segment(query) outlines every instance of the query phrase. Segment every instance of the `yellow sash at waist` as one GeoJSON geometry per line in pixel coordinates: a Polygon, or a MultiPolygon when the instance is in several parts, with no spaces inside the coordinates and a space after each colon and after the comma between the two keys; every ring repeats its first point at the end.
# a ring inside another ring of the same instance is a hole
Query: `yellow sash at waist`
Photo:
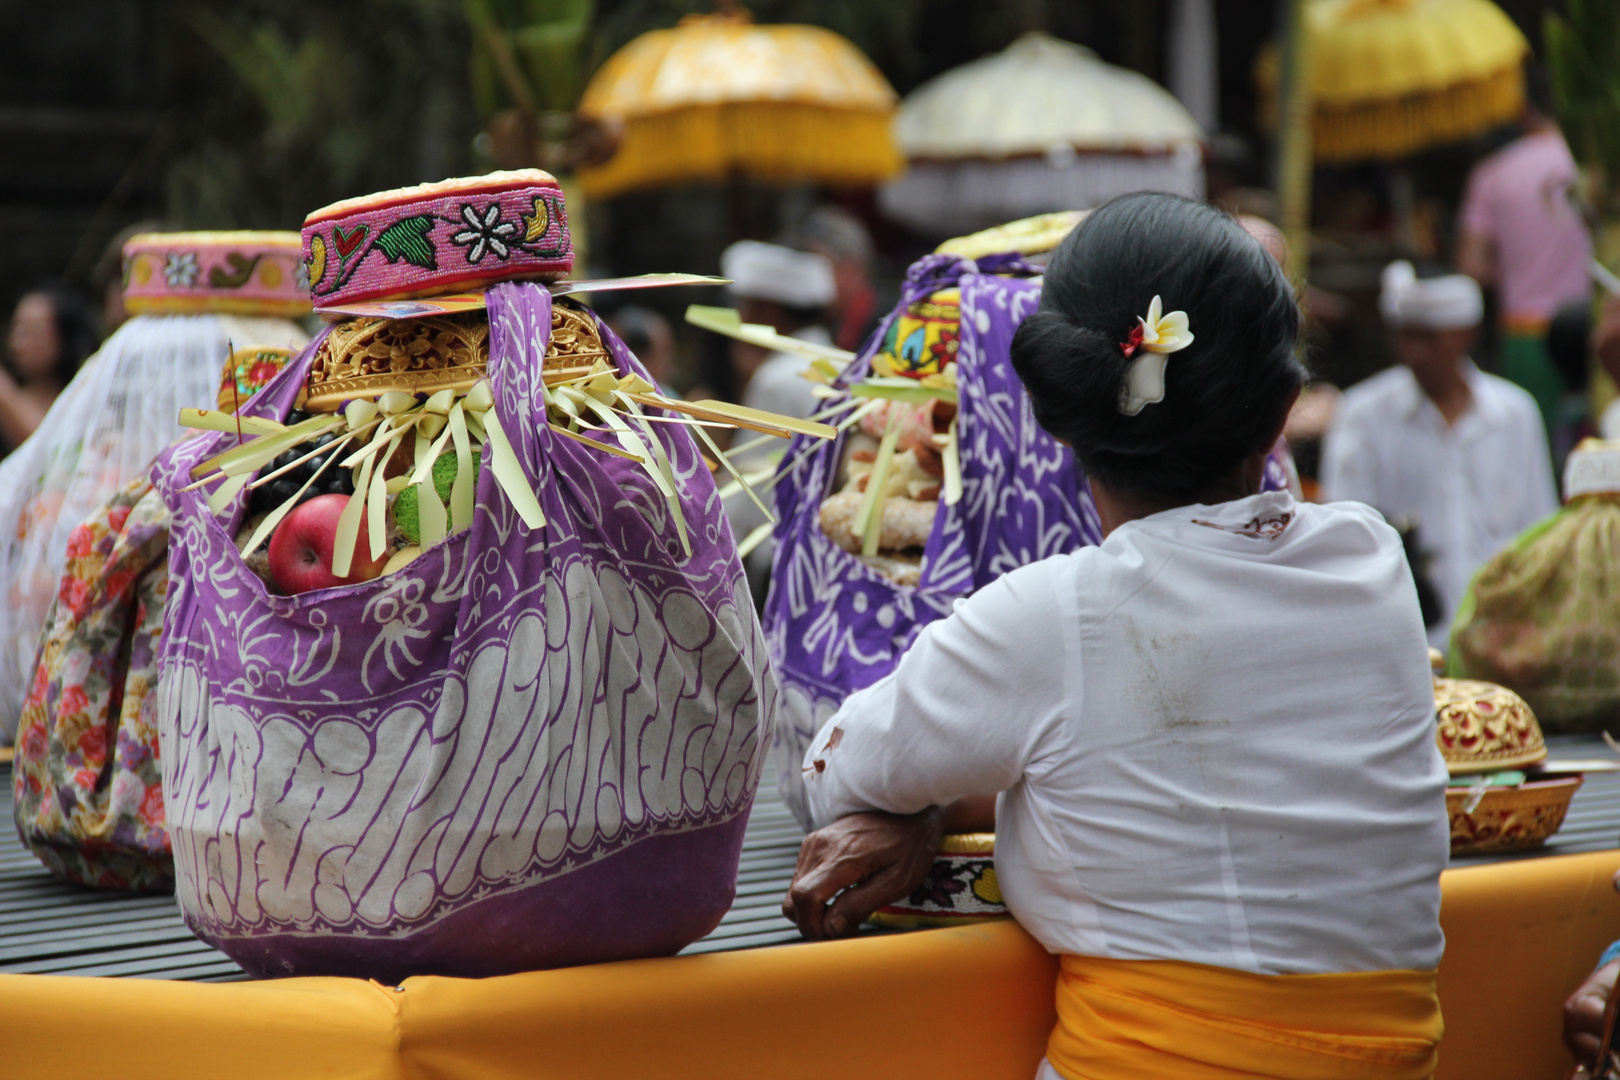
{"type": "Polygon", "coordinates": [[[1064,954],[1057,989],[1058,1023],[1048,1043],[1048,1061],[1066,1080],[1133,1080],[1144,1077],[1175,1077],[1179,1080],[1428,1080],[1435,1068],[1443,1026],[1433,972],[1395,971],[1315,975],[1263,975],[1177,961],[1129,961],[1064,954]]]}

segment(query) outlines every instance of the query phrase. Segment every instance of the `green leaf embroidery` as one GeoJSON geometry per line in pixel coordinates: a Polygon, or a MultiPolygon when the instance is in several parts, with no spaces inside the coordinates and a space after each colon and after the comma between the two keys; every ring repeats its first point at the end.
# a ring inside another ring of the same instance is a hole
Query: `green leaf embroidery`
{"type": "Polygon", "coordinates": [[[429,270],[437,270],[436,251],[427,237],[436,220],[430,215],[419,215],[399,220],[387,227],[377,238],[375,245],[392,262],[398,262],[401,258],[414,265],[429,270]]]}
{"type": "Polygon", "coordinates": [[[211,267],[209,274],[209,285],[214,288],[239,288],[246,284],[260,260],[261,256],[257,255],[250,257],[238,252],[228,252],[225,257],[231,268],[229,272],[218,266],[211,267]]]}

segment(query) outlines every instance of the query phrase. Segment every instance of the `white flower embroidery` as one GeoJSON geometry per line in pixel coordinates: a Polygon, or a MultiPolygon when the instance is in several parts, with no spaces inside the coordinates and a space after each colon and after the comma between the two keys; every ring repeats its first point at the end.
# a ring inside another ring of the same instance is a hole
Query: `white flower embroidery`
{"type": "Polygon", "coordinates": [[[1121,390],[1120,411],[1126,415],[1137,415],[1145,405],[1162,401],[1164,396],[1164,375],[1167,354],[1187,348],[1194,340],[1185,311],[1162,312],[1161,296],[1155,295],[1145,318],[1139,318],[1139,326],[1132,334],[1132,340],[1125,345],[1128,356],[1134,355],[1121,390]]]}
{"type": "Polygon", "coordinates": [[[174,288],[189,288],[194,285],[200,271],[196,252],[171,252],[167,254],[163,272],[167,284],[174,288]]]}
{"type": "Polygon", "coordinates": [[[461,216],[468,227],[454,234],[451,238],[452,243],[468,248],[467,257],[469,263],[479,263],[488,251],[492,251],[502,260],[509,258],[510,250],[507,243],[520,231],[516,223],[501,220],[499,204],[490,203],[481,216],[472,205],[462,205],[461,216]]]}

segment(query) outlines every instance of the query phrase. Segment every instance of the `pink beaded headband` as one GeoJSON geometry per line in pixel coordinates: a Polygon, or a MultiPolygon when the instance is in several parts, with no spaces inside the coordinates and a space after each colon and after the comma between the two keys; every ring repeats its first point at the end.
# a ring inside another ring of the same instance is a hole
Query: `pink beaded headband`
{"type": "Polygon", "coordinates": [[[539,170],[525,170],[423,185],[339,203],[311,214],[303,227],[303,250],[315,306],[324,308],[369,301],[399,300],[475,290],[500,281],[516,279],[553,280],[572,270],[573,252],[562,191],[552,176],[539,170]]]}
{"type": "Polygon", "coordinates": [[[132,314],[189,314],[208,313],[292,317],[309,313],[311,306],[298,234],[290,232],[256,231],[142,233],[128,240],[123,248],[124,306],[132,314]]]}

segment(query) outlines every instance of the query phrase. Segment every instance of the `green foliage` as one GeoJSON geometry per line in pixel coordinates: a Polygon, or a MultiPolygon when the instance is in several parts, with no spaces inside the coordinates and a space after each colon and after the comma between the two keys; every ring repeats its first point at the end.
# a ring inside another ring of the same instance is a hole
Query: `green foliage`
{"type": "Polygon", "coordinates": [[[1566,0],[1566,15],[1548,12],[1544,22],[1544,51],[1561,125],[1576,157],[1587,165],[1600,167],[1610,186],[1620,181],[1620,0],[1566,0]]]}
{"type": "Polygon", "coordinates": [[[165,173],[167,217],[184,226],[203,228],[297,228],[308,212],[341,198],[465,173],[477,124],[468,88],[468,33],[459,0],[193,0],[178,8],[204,59],[189,71],[194,84],[175,88],[188,107],[172,121],[176,148],[165,173]]]}
{"type": "Polygon", "coordinates": [[[464,7],[473,42],[472,73],[475,99],[483,116],[513,105],[531,113],[539,111],[566,112],[577,106],[587,72],[588,46],[594,9],[594,0],[464,0],[464,7]]]}
{"type": "Polygon", "coordinates": [[[391,262],[397,262],[402,258],[414,265],[430,270],[437,270],[436,253],[427,236],[434,226],[434,218],[430,215],[419,215],[399,220],[380,233],[375,244],[391,262]]]}

